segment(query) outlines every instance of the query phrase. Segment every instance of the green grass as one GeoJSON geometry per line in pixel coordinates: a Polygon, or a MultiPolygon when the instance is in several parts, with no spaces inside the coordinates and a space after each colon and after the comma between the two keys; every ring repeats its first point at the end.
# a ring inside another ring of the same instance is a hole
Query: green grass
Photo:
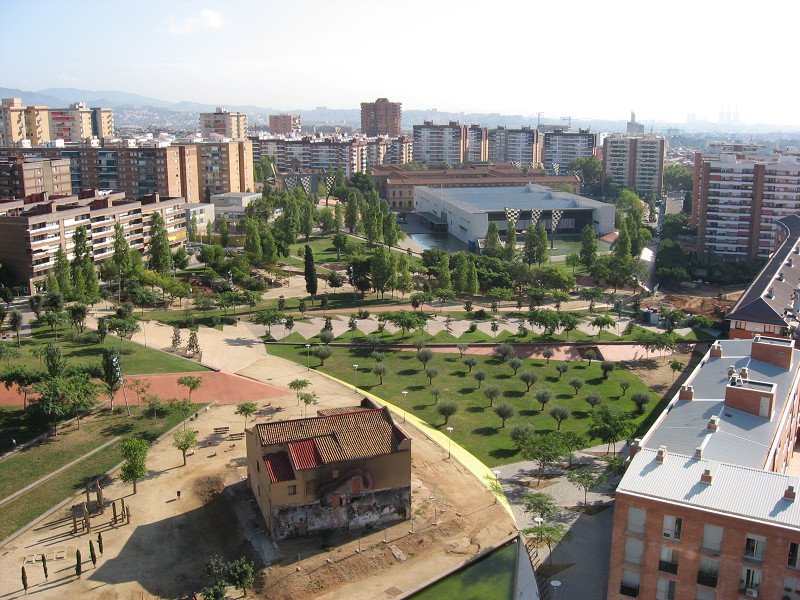
{"type": "MultiPolygon", "coordinates": [[[[451,418],[448,425],[454,427],[453,438],[489,466],[523,460],[509,439],[508,431],[517,423],[531,423],[538,433],[556,429],[556,421],[546,412],[554,405],[566,405],[573,414],[562,425],[561,429],[586,433],[590,425],[589,406],[583,399],[589,391],[599,390],[605,402],[631,414],[636,424],[641,424],[648,416],[634,414],[635,407],[629,398],[634,391],[650,392],[641,382],[625,370],[618,367],[607,380],[603,380],[599,362],[572,362],[568,371],[559,380],[555,361],[524,359],[522,370],[534,370],[540,379],[527,394],[524,385],[507,364],[494,357],[476,356],[479,364],[473,371],[484,368],[489,376],[478,390],[477,382],[462,363],[458,354],[436,353],[429,366],[437,368],[439,373],[433,384],[443,390],[442,397],[458,400],[459,412],[451,418]],[[519,410],[518,416],[508,420],[504,430],[483,394],[483,388],[496,383],[503,391],[495,403],[506,399],[519,410]],[[544,412],[534,398],[535,390],[545,386],[553,390],[554,398],[544,412]],[[586,383],[577,396],[567,382],[573,377],[581,377],[586,383]],[[624,397],[618,384],[624,379],[632,384],[624,397]]],[[[444,427],[443,420],[435,411],[434,398],[429,392],[429,381],[413,352],[386,352],[385,364],[390,370],[382,385],[378,385],[379,379],[370,372],[376,361],[370,358],[371,348],[334,348],[332,357],[320,368],[318,359],[311,357],[311,366],[350,383],[356,383],[352,364],[361,364],[358,376],[358,386],[407,410],[439,429],[444,427]],[[400,393],[404,390],[410,392],[406,398],[400,393]]],[[[301,364],[306,364],[306,348],[302,346],[273,346],[268,346],[269,354],[280,356],[301,364]]],[[[658,401],[657,395],[650,393],[652,400],[648,408],[652,408],[658,401]]],[[[599,440],[589,440],[588,444],[596,444],[599,440]]]]}
{"type": "MultiPolygon", "coordinates": [[[[21,496],[4,505],[0,511],[0,540],[4,538],[28,523],[71,494],[84,489],[86,484],[105,473],[122,460],[121,455],[121,440],[73,466],[21,496]]],[[[44,444],[33,447],[2,463],[4,474],[2,478],[3,496],[23,487],[39,477],[77,458],[78,447],[62,445],[62,439],[49,438],[44,444]],[[51,460],[45,471],[36,463],[46,464],[45,460],[51,460]],[[72,456],[68,461],[66,455],[72,456]]],[[[135,415],[129,418],[124,413],[112,414],[107,410],[101,426],[101,433],[95,437],[95,447],[118,435],[130,436],[137,435],[151,441],[181,421],[180,415],[174,412],[167,412],[162,409],[162,416],[154,420],[148,415],[135,415]]],[[[180,454],[176,449],[175,454],[176,464],[180,464],[180,454]]],[[[82,453],[89,450],[81,446],[82,453]]]]}

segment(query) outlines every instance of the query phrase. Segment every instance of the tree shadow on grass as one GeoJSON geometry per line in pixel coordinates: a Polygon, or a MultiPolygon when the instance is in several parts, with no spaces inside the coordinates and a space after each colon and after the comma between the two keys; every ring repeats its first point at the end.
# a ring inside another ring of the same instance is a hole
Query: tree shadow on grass
{"type": "Polygon", "coordinates": [[[556,398],[561,399],[571,399],[575,397],[575,394],[561,393],[556,396],[556,398]]]}
{"type": "Polygon", "coordinates": [[[524,391],[516,390],[506,390],[503,392],[503,396],[509,398],[520,398],[525,396],[525,392],[524,391]]]}
{"type": "Polygon", "coordinates": [[[571,415],[573,418],[580,419],[584,419],[589,417],[589,412],[585,411],[579,411],[575,410],[577,411],[572,411],[571,415]]]}
{"type": "Polygon", "coordinates": [[[519,453],[518,449],[510,448],[501,448],[489,451],[489,456],[499,460],[506,460],[511,458],[515,456],[519,453]]]}
{"type": "Polygon", "coordinates": [[[604,381],[602,377],[594,377],[596,378],[589,379],[587,380],[587,384],[597,386],[597,385],[601,385],[604,381]]]}
{"type": "Polygon", "coordinates": [[[435,405],[435,403],[431,404],[419,404],[412,407],[413,410],[417,411],[421,411],[425,409],[435,405]]]}
{"type": "Polygon", "coordinates": [[[535,416],[541,413],[539,412],[541,411],[534,409],[522,409],[524,410],[520,410],[518,414],[521,416],[535,416]]]}
{"type": "Polygon", "coordinates": [[[499,432],[499,428],[486,426],[488,427],[484,427],[478,428],[472,430],[472,433],[483,436],[489,436],[497,434],[499,432]]]}
{"type": "Polygon", "coordinates": [[[398,370],[397,375],[404,376],[409,376],[418,374],[420,371],[416,369],[404,369],[406,370],[399,371],[398,370]]]}
{"type": "Polygon", "coordinates": [[[459,393],[463,395],[470,394],[476,390],[476,388],[469,387],[465,387],[458,390],[458,394],[459,393]]]}
{"type": "Polygon", "coordinates": [[[485,407],[473,406],[469,406],[471,407],[466,408],[466,412],[475,413],[480,413],[485,412],[485,407]]]}
{"type": "Polygon", "coordinates": [[[555,376],[549,376],[545,377],[545,379],[550,382],[558,382],[559,380],[559,378],[555,376]]]}
{"type": "Polygon", "coordinates": [[[407,386],[407,390],[412,391],[418,391],[426,389],[426,386],[422,385],[416,385],[412,386],[407,386]]]}
{"type": "Polygon", "coordinates": [[[131,432],[134,427],[133,423],[127,422],[118,423],[106,426],[101,431],[102,434],[108,436],[120,436],[125,435],[131,432]]]}

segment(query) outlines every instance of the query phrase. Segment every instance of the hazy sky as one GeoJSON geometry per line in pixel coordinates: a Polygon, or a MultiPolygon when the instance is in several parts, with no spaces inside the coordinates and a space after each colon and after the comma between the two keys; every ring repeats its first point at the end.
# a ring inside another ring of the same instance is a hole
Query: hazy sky
{"type": "Polygon", "coordinates": [[[1,86],[34,91],[50,87],[74,87],[93,90],[119,90],[177,102],[182,100],[227,105],[248,104],[282,109],[357,108],[361,101],[384,97],[403,103],[403,108],[532,115],[540,111],[549,119],[564,117],[627,119],[631,109],[644,124],[652,120],[685,121],[688,113],[717,122],[720,110],[738,111],[742,121],[797,124],[797,28],[800,6],[796,1],[674,0],[670,2],[573,0],[476,1],[470,0],[227,0],[214,3],[179,0],[38,1],[0,0],[1,86]]]}

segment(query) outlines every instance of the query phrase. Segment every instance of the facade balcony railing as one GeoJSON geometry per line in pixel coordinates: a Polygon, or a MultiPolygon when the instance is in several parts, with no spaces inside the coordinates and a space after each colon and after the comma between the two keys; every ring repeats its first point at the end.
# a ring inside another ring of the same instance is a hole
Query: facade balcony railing
{"type": "Polygon", "coordinates": [[[639,586],[630,585],[622,583],[620,587],[620,594],[629,597],[637,598],[639,595],[639,586]]]}
{"type": "Polygon", "coordinates": [[[672,574],[677,574],[678,568],[678,563],[669,561],[659,560],[659,565],[658,569],[660,571],[672,574]]]}
{"type": "Polygon", "coordinates": [[[707,573],[702,572],[698,572],[697,580],[697,584],[709,587],[716,588],[718,580],[718,575],[707,573]]]}

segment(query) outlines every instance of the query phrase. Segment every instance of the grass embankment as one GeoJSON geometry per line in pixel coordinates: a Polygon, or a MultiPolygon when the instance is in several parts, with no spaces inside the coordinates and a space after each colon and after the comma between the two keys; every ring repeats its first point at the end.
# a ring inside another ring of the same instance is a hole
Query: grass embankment
{"type": "MultiPolygon", "coordinates": [[[[5,497],[119,435],[125,438],[135,435],[151,441],[180,422],[181,414],[163,407],[155,420],[150,414],[136,413],[128,418],[124,411],[112,413],[107,409],[102,409],[93,422],[82,424],[80,432],[74,423],[60,431],[57,437],[50,437],[1,463],[2,471],[0,478],[0,497],[5,497]]],[[[86,483],[91,482],[121,462],[121,439],[101,451],[69,468],[26,493],[0,507],[0,539],[3,539],[70,495],[85,488],[86,483]]],[[[175,459],[180,460],[178,450],[175,459]]]]}
{"type": "MultiPolygon", "coordinates": [[[[583,400],[589,392],[598,391],[604,401],[631,415],[638,426],[645,421],[650,410],[641,415],[635,413],[635,406],[630,399],[633,392],[642,391],[649,393],[651,398],[649,409],[654,410],[659,399],[627,371],[618,367],[607,380],[603,379],[599,361],[568,362],[569,370],[560,377],[555,366],[561,361],[525,359],[519,372],[530,369],[538,375],[539,381],[527,392],[524,384],[508,365],[495,357],[477,355],[478,365],[469,373],[458,354],[436,353],[428,366],[439,370],[432,386],[442,389],[441,398],[456,399],[460,408],[447,425],[453,427],[452,438],[466,448],[487,465],[491,466],[522,460],[507,432],[517,423],[531,423],[539,433],[555,430],[558,424],[547,412],[556,404],[570,408],[571,416],[562,423],[561,429],[587,435],[588,444],[600,443],[588,437],[591,407],[583,400]],[[517,416],[507,420],[505,429],[501,428],[501,420],[493,411],[482,391],[493,383],[503,390],[494,405],[505,399],[519,411],[517,416]],[[534,397],[536,390],[545,387],[552,389],[553,399],[543,410],[534,397]],[[580,377],[586,383],[577,395],[568,382],[573,377],[580,377]],[[479,387],[473,375],[476,370],[486,370],[487,378],[479,387]],[[632,384],[624,396],[619,384],[625,379],[632,384]]],[[[369,372],[376,363],[369,348],[334,348],[332,357],[320,368],[318,359],[311,357],[311,367],[353,384],[357,378],[352,365],[359,364],[358,386],[416,415],[438,429],[445,428],[443,419],[435,410],[435,398],[430,392],[429,380],[414,352],[386,352],[384,363],[390,371],[379,386],[379,377],[369,372]],[[409,392],[405,398],[402,394],[404,390],[409,392]]],[[[268,346],[268,353],[282,357],[306,365],[307,353],[305,346],[273,346],[268,346]]]]}

